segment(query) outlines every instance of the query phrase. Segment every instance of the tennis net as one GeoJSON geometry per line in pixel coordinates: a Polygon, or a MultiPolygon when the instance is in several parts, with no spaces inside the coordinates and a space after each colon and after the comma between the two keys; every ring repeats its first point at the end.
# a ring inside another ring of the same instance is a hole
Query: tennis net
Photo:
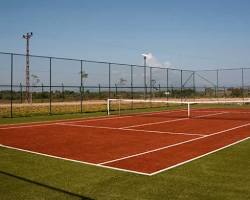
{"type": "Polygon", "coordinates": [[[239,120],[243,120],[250,121],[250,99],[243,100],[234,100],[202,101],[178,101],[156,100],[130,99],[107,99],[107,111],[108,115],[140,115],[143,113],[150,113],[150,116],[155,116],[159,117],[184,118],[195,118],[218,119],[239,120]]]}

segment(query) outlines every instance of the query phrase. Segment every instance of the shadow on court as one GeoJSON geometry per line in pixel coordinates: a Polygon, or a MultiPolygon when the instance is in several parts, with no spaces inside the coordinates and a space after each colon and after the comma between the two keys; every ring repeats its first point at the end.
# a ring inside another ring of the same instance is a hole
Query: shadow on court
{"type": "Polygon", "coordinates": [[[62,193],[70,196],[73,197],[77,198],[81,200],[93,200],[93,199],[77,194],[71,192],[58,188],[51,186],[41,183],[35,181],[22,177],[15,175],[12,174],[7,172],[1,171],[0,170],[0,174],[1,174],[11,177],[24,181],[28,183],[34,184],[38,186],[42,187],[62,193]]]}

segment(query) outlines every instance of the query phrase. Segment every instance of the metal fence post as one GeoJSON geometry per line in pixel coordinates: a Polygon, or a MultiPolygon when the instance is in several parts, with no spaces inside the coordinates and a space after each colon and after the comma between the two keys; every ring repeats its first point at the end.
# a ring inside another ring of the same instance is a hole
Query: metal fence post
{"type": "Polygon", "coordinates": [[[85,92],[85,88],[83,84],[82,89],[82,93],[84,98],[85,92]]]}
{"type": "Polygon", "coordinates": [[[219,71],[217,68],[216,73],[216,90],[215,92],[217,99],[218,97],[219,83],[219,71]]]}
{"type": "Polygon", "coordinates": [[[22,102],[22,83],[19,84],[20,90],[20,102],[22,105],[23,100],[22,102]]]}
{"type": "Polygon", "coordinates": [[[100,98],[101,100],[101,86],[99,82],[98,87],[99,100],[100,98]]]}
{"type": "Polygon", "coordinates": [[[181,102],[183,99],[183,70],[181,70],[181,102]]]}
{"type": "Polygon", "coordinates": [[[11,111],[10,115],[11,113],[11,118],[13,118],[13,54],[11,54],[11,110],[10,113],[11,111]]]}
{"type": "Polygon", "coordinates": [[[144,99],[148,98],[146,97],[147,95],[147,89],[146,76],[146,60],[144,60],[144,99]]]}
{"type": "Polygon", "coordinates": [[[81,77],[80,78],[80,85],[81,83],[80,90],[80,111],[82,114],[83,110],[83,98],[82,94],[83,80],[83,68],[82,70],[83,66],[83,62],[82,64],[83,61],[81,59],[80,63],[81,67],[80,72],[81,77]]]}
{"type": "Polygon", "coordinates": [[[244,102],[244,68],[242,68],[242,99],[244,102]]]}
{"type": "Polygon", "coordinates": [[[108,97],[110,100],[111,96],[111,63],[109,63],[109,88],[108,97]]]}
{"type": "Polygon", "coordinates": [[[42,89],[42,93],[44,93],[44,87],[43,82],[41,85],[42,89]]]}
{"type": "Polygon", "coordinates": [[[152,67],[150,67],[150,99],[152,99],[152,67]]]}
{"type": "Polygon", "coordinates": [[[117,84],[115,84],[115,96],[117,99],[117,92],[118,94],[117,88],[117,84]]]}
{"type": "Polygon", "coordinates": [[[52,59],[50,56],[49,61],[50,65],[49,63],[50,73],[50,77],[49,84],[50,82],[49,89],[49,114],[52,114],[52,59]]]}
{"type": "Polygon", "coordinates": [[[169,93],[170,95],[169,90],[169,69],[167,67],[167,91],[166,96],[167,94],[167,101],[169,98],[169,93]]]}
{"type": "Polygon", "coordinates": [[[195,77],[195,71],[193,71],[193,86],[194,98],[195,100],[196,94],[196,90],[195,77]]]}
{"type": "Polygon", "coordinates": [[[159,95],[161,98],[161,86],[162,85],[158,84],[159,95]]]}
{"type": "Polygon", "coordinates": [[[45,101],[42,99],[44,99],[43,95],[44,91],[44,86],[42,82],[41,86],[42,92],[42,98],[41,99],[43,103],[45,101]]]}
{"type": "Polygon", "coordinates": [[[130,87],[131,91],[130,89],[131,93],[131,99],[133,99],[133,65],[131,65],[131,69],[130,73],[131,71],[130,77],[131,75],[131,89],[130,87]]]}
{"type": "MultiPolygon", "coordinates": [[[[131,69],[130,74],[131,72],[130,76],[131,80],[131,86],[130,84],[131,89],[130,87],[131,95],[131,99],[134,99],[133,88],[133,65],[131,65],[131,69]]],[[[133,109],[133,100],[131,103],[131,109],[133,109]]]]}
{"type": "Polygon", "coordinates": [[[64,84],[63,83],[61,84],[62,88],[62,92],[61,90],[62,94],[63,102],[65,99],[65,95],[64,90],[65,92],[64,88],[64,84]]]}

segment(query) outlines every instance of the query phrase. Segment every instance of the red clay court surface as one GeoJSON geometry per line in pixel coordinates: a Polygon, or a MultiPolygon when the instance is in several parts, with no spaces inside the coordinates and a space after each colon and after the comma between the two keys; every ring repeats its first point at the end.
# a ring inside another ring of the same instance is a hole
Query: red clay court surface
{"type": "Polygon", "coordinates": [[[86,119],[53,122],[37,124],[28,124],[0,126],[0,146],[4,148],[9,148],[32,153],[98,166],[146,175],[154,175],[161,172],[178,166],[241,142],[250,138],[250,111],[237,109],[226,110],[218,109],[208,110],[200,109],[192,111],[192,118],[185,117],[187,112],[182,110],[174,111],[167,111],[151,113],[144,113],[136,115],[86,119]]]}

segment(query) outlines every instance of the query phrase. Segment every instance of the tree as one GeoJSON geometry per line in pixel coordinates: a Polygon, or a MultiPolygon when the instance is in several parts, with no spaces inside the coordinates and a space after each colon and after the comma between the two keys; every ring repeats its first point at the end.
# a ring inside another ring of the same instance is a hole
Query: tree
{"type": "Polygon", "coordinates": [[[120,78],[116,84],[118,86],[122,86],[126,85],[127,81],[126,79],[122,78],[120,78]]]}
{"type": "Polygon", "coordinates": [[[88,77],[88,75],[84,70],[80,72],[79,73],[81,77],[81,80],[83,80],[83,86],[88,77]]]}
{"type": "Polygon", "coordinates": [[[37,86],[37,85],[40,81],[40,79],[37,75],[33,74],[31,74],[32,82],[31,98],[31,104],[33,100],[33,87],[37,86]]]}

